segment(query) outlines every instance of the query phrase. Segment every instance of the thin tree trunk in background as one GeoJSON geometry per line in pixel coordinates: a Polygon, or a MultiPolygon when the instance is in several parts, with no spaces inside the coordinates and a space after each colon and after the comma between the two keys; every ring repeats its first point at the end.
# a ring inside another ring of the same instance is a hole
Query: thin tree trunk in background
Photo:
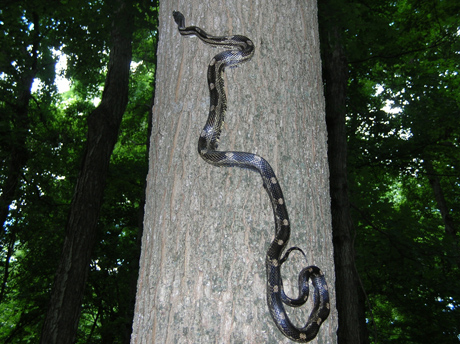
{"type": "Polygon", "coordinates": [[[117,140],[120,123],[128,101],[128,92],[129,70],[131,59],[131,45],[133,26],[131,1],[118,0],[114,5],[114,9],[111,38],[112,44],[105,86],[100,105],[88,116],[88,131],[85,152],[72,203],[68,220],[61,259],[57,272],[50,303],[44,324],[41,339],[41,344],[69,344],[74,343],[80,314],[81,302],[89,268],[92,250],[96,237],[96,228],[106,180],[111,153],[117,140]]]}
{"type": "Polygon", "coordinates": [[[29,101],[30,103],[33,82],[38,71],[38,59],[40,44],[40,23],[38,14],[33,13],[34,26],[31,34],[30,51],[25,48],[22,51],[24,61],[29,61],[29,68],[24,71],[21,76],[16,79],[19,80],[17,87],[18,92],[13,102],[5,101],[2,115],[2,121],[11,123],[12,127],[9,131],[2,127],[2,136],[5,132],[5,137],[2,137],[2,143],[7,147],[9,155],[2,160],[6,162],[5,177],[0,190],[0,223],[2,226],[2,231],[0,237],[2,243],[8,243],[7,253],[4,261],[2,281],[0,289],[0,303],[2,302],[6,291],[9,275],[10,258],[14,251],[14,247],[16,240],[16,233],[6,229],[8,215],[13,201],[17,199],[17,194],[24,167],[28,161],[29,153],[25,143],[29,134],[29,101]],[[9,237],[3,238],[4,235],[9,237]]]}
{"type": "MultiPolygon", "coordinates": [[[[324,272],[331,292],[331,314],[321,328],[317,337],[319,343],[336,343],[336,317],[334,297],[334,277],[327,161],[326,132],[319,51],[316,1],[262,3],[256,6],[250,1],[234,1],[230,3],[194,1],[161,2],[156,89],[144,229],[132,343],[292,343],[280,333],[271,319],[266,300],[266,281],[265,262],[266,252],[274,234],[273,211],[259,175],[248,170],[214,167],[202,161],[197,152],[197,141],[208,115],[209,97],[206,75],[209,61],[222,49],[214,49],[193,37],[181,37],[171,13],[176,9],[184,14],[187,25],[196,25],[212,35],[241,34],[253,40],[257,51],[251,61],[226,71],[225,77],[228,94],[228,111],[219,149],[254,152],[267,159],[273,167],[282,186],[292,225],[291,244],[305,249],[310,264],[318,265],[324,272]]],[[[304,263],[297,253],[283,267],[284,284],[289,294],[304,263]]],[[[303,326],[311,310],[310,302],[307,307],[290,312],[295,324],[303,326]]]]}
{"type": "Polygon", "coordinates": [[[428,158],[423,159],[425,163],[424,165],[427,171],[428,176],[438,208],[441,214],[445,229],[446,234],[450,236],[453,240],[458,242],[457,237],[456,239],[457,231],[453,218],[450,214],[449,208],[446,202],[444,195],[439,178],[433,166],[432,161],[428,158]]]}
{"type": "Polygon", "coordinates": [[[30,51],[25,48],[22,51],[24,61],[29,61],[29,68],[24,71],[17,79],[19,80],[17,87],[18,92],[13,102],[5,101],[5,107],[4,112],[0,115],[7,117],[6,108],[11,113],[8,120],[4,119],[6,122],[11,121],[13,127],[11,131],[15,133],[13,137],[7,138],[2,138],[10,150],[8,159],[4,159],[8,162],[5,181],[1,186],[0,201],[0,224],[4,227],[9,212],[9,208],[16,195],[23,168],[28,160],[28,152],[26,146],[26,139],[29,134],[29,104],[31,97],[31,91],[34,80],[38,70],[38,56],[40,52],[40,23],[38,13],[33,13],[34,26],[31,35],[31,41],[27,43],[31,47],[30,51]]]}
{"type": "MultiPolygon", "coordinates": [[[[9,150],[9,155],[6,160],[7,165],[5,182],[1,184],[0,203],[0,222],[4,227],[10,210],[10,206],[17,196],[17,192],[19,187],[19,182],[22,177],[22,171],[27,162],[29,153],[26,147],[26,140],[28,135],[29,121],[28,115],[29,107],[29,103],[31,96],[31,90],[36,72],[36,56],[33,57],[35,66],[28,70],[21,79],[22,83],[18,88],[21,89],[17,97],[15,104],[11,104],[11,110],[14,114],[11,119],[14,127],[15,136],[11,141],[7,142],[9,150]]],[[[37,50],[34,50],[35,54],[39,54],[37,50]]],[[[37,47],[39,42],[37,38],[37,47]]]]}
{"type": "MultiPolygon", "coordinates": [[[[29,126],[29,103],[31,96],[31,90],[36,71],[36,55],[38,51],[34,50],[34,67],[25,73],[26,75],[20,80],[24,83],[18,87],[22,89],[19,94],[16,101],[14,114],[11,121],[13,123],[15,136],[12,140],[8,142],[10,155],[5,159],[7,162],[6,177],[4,182],[1,186],[0,199],[0,222],[2,225],[2,233],[0,237],[9,236],[1,241],[4,243],[8,242],[7,254],[4,261],[2,283],[0,290],[0,303],[3,299],[8,280],[10,260],[16,240],[16,233],[11,230],[6,230],[8,215],[10,211],[10,207],[15,199],[17,199],[17,194],[22,176],[23,170],[28,160],[29,153],[26,146],[26,139],[29,134],[28,130],[29,126]]],[[[39,46],[37,37],[36,47],[34,43],[34,49],[39,46]]]]}
{"type": "Polygon", "coordinates": [[[453,217],[451,213],[451,207],[449,207],[446,201],[439,177],[433,165],[433,161],[428,157],[424,157],[424,165],[427,172],[430,185],[433,191],[434,197],[438,206],[444,225],[445,231],[447,235],[452,241],[452,249],[453,255],[458,258],[455,259],[458,267],[460,267],[459,245],[459,240],[457,234],[458,230],[453,217]]]}
{"type": "Polygon", "coordinates": [[[336,275],[337,307],[339,317],[338,344],[364,344],[369,342],[365,320],[364,305],[364,299],[355,263],[354,237],[355,235],[350,210],[350,205],[348,195],[347,150],[346,118],[346,91],[348,79],[348,69],[347,60],[342,46],[341,29],[334,19],[334,9],[328,1],[323,1],[320,6],[321,16],[321,40],[323,55],[323,66],[325,85],[326,113],[328,136],[328,154],[330,174],[331,205],[335,268],[336,275]]]}

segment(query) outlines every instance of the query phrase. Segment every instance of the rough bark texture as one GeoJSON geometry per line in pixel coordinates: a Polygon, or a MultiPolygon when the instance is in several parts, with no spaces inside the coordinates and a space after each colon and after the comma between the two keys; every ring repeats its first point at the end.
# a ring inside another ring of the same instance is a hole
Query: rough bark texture
{"type": "MultiPolygon", "coordinates": [[[[228,96],[228,113],[219,148],[254,152],[266,158],[273,167],[282,185],[292,224],[291,244],[305,249],[310,263],[323,269],[330,287],[332,301],[331,313],[314,342],[336,343],[336,316],[334,298],[334,269],[333,264],[325,121],[315,1],[300,2],[282,1],[260,4],[247,1],[215,2],[204,3],[200,1],[172,3],[161,2],[156,94],[154,107],[144,231],[132,343],[291,343],[277,329],[270,316],[266,302],[265,257],[268,246],[274,235],[274,221],[271,206],[259,175],[251,171],[232,168],[217,168],[202,161],[197,152],[197,141],[208,114],[209,98],[206,77],[208,63],[219,50],[207,46],[196,38],[180,36],[171,14],[173,10],[180,10],[185,16],[187,25],[195,25],[214,35],[242,34],[252,39],[256,47],[255,55],[251,61],[226,72],[228,96]]],[[[296,255],[283,268],[285,286],[290,295],[302,265],[300,257],[296,255]]],[[[297,312],[291,311],[294,323],[303,325],[311,309],[310,304],[297,312]]]]}
{"type": "MultiPolygon", "coordinates": [[[[354,238],[355,234],[351,217],[348,193],[347,166],[347,141],[345,117],[346,113],[346,91],[348,79],[348,69],[346,57],[343,50],[339,26],[326,20],[321,24],[321,41],[323,52],[323,66],[325,85],[326,113],[328,136],[328,154],[330,174],[331,205],[335,268],[336,275],[337,307],[339,317],[338,342],[342,344],[351,343],[368,343],[368,338],[364,314],[364,298],[360,296],[362,290],[355,264],[354,238]]],[[[324,9],[323,18],[334,18],[331,14],[332,9],[325,0],[320,8],[324,9]]]]}
{"type": "Polygon", "coordinates": [[[130,1],[116,1],[111,37],[112,44],[107,75],[101,103],[89,116],[86,149],[75,191],[68,220],[61,259],[58,269],[51,297],[50,305],[45,320],[41,340],[41,344],[70,344],[74,342],[77,329],[82,297],[89,267],[91,254],[96,235],[96,227],[103,195],[110,157],[117,139],[120,123],[127,104],[129,73],[131,58],[132,20],[131,16],[132,6],[130,1]]]}

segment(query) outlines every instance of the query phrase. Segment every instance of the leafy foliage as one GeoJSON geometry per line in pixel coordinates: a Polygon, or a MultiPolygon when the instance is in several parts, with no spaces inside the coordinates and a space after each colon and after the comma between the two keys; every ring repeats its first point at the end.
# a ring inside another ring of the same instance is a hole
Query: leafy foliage
{"type": "Polygon", "coordinates": [[[454,1],[408,1],[368,3],[360,15],[373,23],[369,28],[362,20],[354,22],[354,27],[346,37],[350,62],[350,74],[348,115],[351,197],[357,231],[356,246],[358,266],[370,304],[369,321],[373,343],[390,343],[458,343],[460,333],[459,284],[460,278],[459,215],[458,210],[459,180],[458,166],[460,110],[458,79],[459,63],[459,4],[454,1]],[[382,110],[386,104],[392,104],[393,110],[382,110]]]}
{"type": "MultiPolygon", "coordinates": [[[[3,196],[12,177],[11,168],[18,161],[13,154],[21,148],[23,158],[18,170],[14,195],[11,201],[2,199],[0,206],[6,209],[8,214],[0,238],[0,271],[2,283],[0,298],[0,341],[6,343],[38,342],[58,261],[60,256],[65,227],[83,152],[87,116],[94,108],[104,81],[108,55],[110,22],[108,18],[111,1],[56,1],[47,4],[37,1],[5,1],[0,8],[0,41],[2,48],[0,55],[0,158],[0,180],[3,196]],[[60,54],[65,54],[67,66],[63,74],[71,83],[70,91],[60,94],[56,84],[57,69],[56,63],[60,54]],[[24,117],[18,117],[19,108],[23,109],[24,117]],[[24,98],[29,92],[30,100],[24,98]]],[[[139,255],[139,243],[142,227],[143,196],[147,165],[148,121],[153,92],[157,18],[157,4],[149,1],[137,3],[136,27],[133,59],[137,64],[132,73],[129,104],[123,122],[119,140],[111,163],[109,180],[99,223],[99,244],[95,250],[84,301],[78,342],[98,342],[127,343],[130,334],[139,255]]]]}

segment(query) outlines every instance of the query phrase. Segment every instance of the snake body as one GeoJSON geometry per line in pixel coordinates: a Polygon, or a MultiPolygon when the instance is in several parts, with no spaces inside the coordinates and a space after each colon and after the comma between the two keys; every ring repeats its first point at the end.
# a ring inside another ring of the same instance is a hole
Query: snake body
{"type": "Polygon", "coordinates": [[[299,273],[298,283],[299,287],[299,296],[294,299],[288,297],[284,292],[280,269],[292,251],[296,250],[305,255],[299,248],[293,247],[287,250],[284,256],[282,255],[290,236],[290,225],[287,210],[281,188],[272,167],[264,158],[252,153],[231,151],[218,151],[217,149],[227,107],[227,100],[225,95],[223,74],[226,67],[235,66],[251,59],[254,53],[254,43],[248,38],[240,35],[228,36],[211,36],[196,26],[185,27],[185,17],[179,12],[174,11],[173,16],[181,36],[194,35],[207,44],[214,46],[219,46],[230,49],[219,53],[210,62],[207,75],[210,94],[210,108],[208,118],[199,138],[198,145],[198,152],[205,161],[215,166],[236,167],[254,170],[261,175],[264,187],[268,194],[272,205],[275,221],[275,238],[271,243],[266,255],[267,291],[266,289],[268,307],[275,324],[285,336],[296,342],[307,342],[312,340],[318,333],[320,326],[329,315],[329,295],[324,275],[317,266],[308,266],[299,273]],[[301,306],[308,300],[310,278],[315,290],[313,296],[313,308],[305,325],[300,328],[292,324],[286,312],[284,305],[295,307],[301,306]]]}

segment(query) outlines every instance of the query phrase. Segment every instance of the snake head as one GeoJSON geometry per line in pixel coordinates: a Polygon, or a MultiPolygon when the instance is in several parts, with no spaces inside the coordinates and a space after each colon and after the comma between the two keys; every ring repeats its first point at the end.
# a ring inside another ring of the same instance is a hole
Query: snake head
{"type": "Polygon", "coordinates": [[[182,13],[177,11],[173,11],[172,15],[173,15],[175,21],[179,28],[180,29],[184,29],[185,27],[185,19],[182,13]]]}

